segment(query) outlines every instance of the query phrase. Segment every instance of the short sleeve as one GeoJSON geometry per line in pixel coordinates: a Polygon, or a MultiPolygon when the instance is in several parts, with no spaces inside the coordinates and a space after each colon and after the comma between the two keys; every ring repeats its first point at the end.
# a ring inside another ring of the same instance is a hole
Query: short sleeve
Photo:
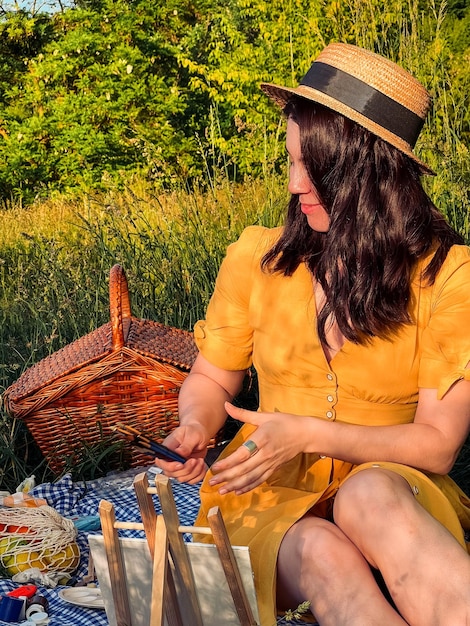
{"type": "Polygon", "coordinates": [[[422,335],[421,344],[421,355],[418,384],[423,388],[437,388],[440,400],[454,383],[461,379],[470,380],[470,369],[465,369],[470,359],[470,249],[465,246],[452,246],[431,290],[430,316],[422,335]]]}
{"type": "Polygon", "coordinates": [[[260,227],[249,227],[243,231],[238,241],[228,247],[227,254],[221,265],[217,278],[214,291],[208,306],[205,319],[195,324],[194,337],[198,348],[208,361],[226,370],[246,370],[252,363],[253,341],[253,331],[249,322],[249,308],[253,282],[261,270],[260,265],[263,256],[272,245],[276,237],[272,237],[280,230],[260,227]]]}

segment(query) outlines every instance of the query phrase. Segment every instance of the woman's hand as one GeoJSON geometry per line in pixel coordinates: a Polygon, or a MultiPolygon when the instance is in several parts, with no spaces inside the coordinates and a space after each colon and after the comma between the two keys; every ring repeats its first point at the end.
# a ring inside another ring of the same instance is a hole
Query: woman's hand
{"type": "Polygon", "coordinates": [[[207,447],[212,437],[218,432],[228,418],[223,405],[226,400],[234,397],[241,387],[246,373],[244,370],[234,371],[228,371],[213,365],[199,353],[179,392],[178,409],[180,424],[166,439],[164,443],[169,448],[187,459],[185,464],[172,461],[155,460],[155,464],[162,469],[167,476],[175,478],[181,482],[196,483],[203,479],[208,468],[204,461],[207,451],[207,447]]]}
{"type": "Polygon", "coordinates": [[[306,417],[282,413],[261,413],[238,408],[226,401],[225,408],[230,416],[237,420],[257,426],[249,440],[256,444],[257,449],[253,454],[245,445],[241,446],[229,456],[215,463],[211,468],[214,474],[210,481],[211,486],[220,485],[219,493],[223,494],[234,491],[238,496],[256,487],[269,478],[278,467],[303,451],[303,439],[302,434],[305,430],[306,417]]]}
{"type": "Polygon", "coordinates": [[[205,429],[201,424],[193,423],[175,428],[170,435],[164,441],[165,446],[187,459],[185,463],[155,459],[155,465],[163,470],[165,475],[176,479],[180,482],[185,482],[193,485],[203,479],[207,470],[207,466],[204,460],[207,452],[207,446],[210,439],[205,429]]]}

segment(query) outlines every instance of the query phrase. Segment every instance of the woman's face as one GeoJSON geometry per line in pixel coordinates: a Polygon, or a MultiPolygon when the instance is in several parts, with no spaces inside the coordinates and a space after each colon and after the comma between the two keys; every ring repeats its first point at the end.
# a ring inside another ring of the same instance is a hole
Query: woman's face
{"type": "Polygon", "coordinates": [[[288,190],[291,194],[295,194],[299,196],[300,209],[305,216],[310,227],[317,232],[327,232],[329,229],[330,219],[325,209],[321,203],[316,190],[309,177],[301,154],[300,131],[298,124],[289,117],[287,121],[286,146],[290,161],[288,190]]]}

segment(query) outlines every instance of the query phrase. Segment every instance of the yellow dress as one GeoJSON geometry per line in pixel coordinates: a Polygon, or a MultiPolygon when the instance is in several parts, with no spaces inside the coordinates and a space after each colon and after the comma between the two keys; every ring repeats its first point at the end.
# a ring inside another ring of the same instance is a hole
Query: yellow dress
{"type": "MultiPolygon", "coordinates": [[[[229,249],[221,267],[205,320],[197,323],[194,334],[199,350],[213,364],[229,370],[243,370],[253,364],[258,374],[260,410],[286,412],[357,424],[386,425],[412,422],[417,405],[418,388],[437,388],[441,398],[456,380],[470,380],[470,370],[464,370],[470,359],[470,250],[465,246],[453,246],[432,287],[419,285],[419,272],[429,259],[422,259],[413,284],[411,308],[413,323],[403,328],[391,342],[375,338],[367,347],[347,342],[328,364],[316,331],[316,308],[311,274],[302,264],[290,278],[262,272],[259,261],[280,235],[281,230],[249,226],[229,249]]],[[[216,504],[220,507],[233,545],[249,545],[262,626],[272,626],[276,620],[275,595],[277,551],[288,528],[314,506],[319,514],[326,514],[328,502],[348,475],[374,464],[396,471],[407,479],[419,501],[465,546],[464,530],[470,529],[470,500],[449,477],[425,474],[407,466],[382,462],[378,459],[356,467],[341,461],[312,454],[300,454],[280,468],[261,486],[241,496],[230,494],[221,496],[209,484],[210,470],[201,487],[201,509],[196,523],[205,525],[207,511],[216,504]]],[[[228,455],[248,438],[254,427],[245,424],[222,454],[228,455]]]]}

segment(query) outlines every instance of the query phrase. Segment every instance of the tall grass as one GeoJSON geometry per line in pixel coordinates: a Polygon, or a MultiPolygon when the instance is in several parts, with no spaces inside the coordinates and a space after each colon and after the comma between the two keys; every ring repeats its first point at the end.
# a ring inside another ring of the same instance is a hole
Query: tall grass
{"type": "MultiPolygon", "coordinates": [[[[279,178],[266,184],[259,180],[248,180],[241,186],[222,179],[189,190],[181,187],[162,195],[142,180],[134,180],[122,189],[109,188],[106,193],[89,195],[73,202],[63,198],[3,213],[0,217],[6,225],[0,235],[0,390],[4,390],[27,368],[44,357],[109,320],[108,270],[117,262],[126,269],[130,292],[132,313],[138,317],[153,319],[180,328],[192,329],[196,320],[203,317],[219,266],[229,243],[235,240],[246,225],[261,224],[272,226],[281,223],[286,199],[285,181],[279,178]]],[[[28,471],[48,475],[22,426],[2,413],[0,425],[0,484],[6,489],[18,484],[28,471]]]]}

